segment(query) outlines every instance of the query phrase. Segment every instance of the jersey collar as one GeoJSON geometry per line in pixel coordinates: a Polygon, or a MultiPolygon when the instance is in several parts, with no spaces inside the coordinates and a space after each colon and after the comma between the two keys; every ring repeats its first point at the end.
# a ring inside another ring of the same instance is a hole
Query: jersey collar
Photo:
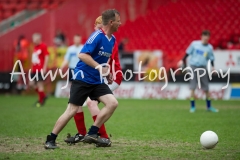
{"type": "Polygon", "coordinates": [[[102,29],[103,28],[100,29],[105,36],[108,40],[109,41],[111,41],[112,37],[112,35],[110,39],[106,34],[102,29]]]}

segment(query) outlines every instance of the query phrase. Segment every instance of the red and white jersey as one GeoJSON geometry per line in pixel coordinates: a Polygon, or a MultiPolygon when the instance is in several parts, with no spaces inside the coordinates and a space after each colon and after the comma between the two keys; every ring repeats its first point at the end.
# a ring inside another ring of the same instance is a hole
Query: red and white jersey
{"type": "MultiPolygon", "coordinates": [[[[121,72],[121,69],[122,71],[120,62],[119,58],[118,47],[118,45],[116,41],[115,42],[112,54],[110,58],[109,64],[111,69],[111,74],[112,72],[112,65],[114,59],[115,62],[115,72],[119,71],[120,70],[121,72]]],[[[116,75],[116,79],[114,81],[118,84],[120,85],[122,81],[123,77],[122,73],[118,72],[116,75]]]]}
{"type": "Polygon", "coordinates": [[[35,46],[34,47],[34,51],[32,55],[32,72],[34,73],[38,70],[39,73],[41,69],[43,69],[44,66],[45,56],[48,56],[49,54],[48,49],[47,51],[47,46],[43,43],[40,44],[35,46]]]}

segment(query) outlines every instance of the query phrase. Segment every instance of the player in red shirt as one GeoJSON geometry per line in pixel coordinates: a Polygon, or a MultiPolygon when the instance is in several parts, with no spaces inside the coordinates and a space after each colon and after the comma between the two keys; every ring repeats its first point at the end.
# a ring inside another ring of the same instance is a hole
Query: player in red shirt
{"type": "Polygon", "coordinates": [[[38,94],[38,100],[35,104],[36,107],[40,107],[44,105],[46,98],[47,98],[44,92],[44,85],[43,80],[44,82],[43,75],[45,75],[47,68],[49,53],[47,49],[47,46],[42,42],[41,38],[41,34],[37,33],[35,33],[32,35],[32,39],[34,44],[34,50],[32,56],[32,62],[31,75],[31,79],[33,79],[29,81],[30,86],[32,86],[38,94]]]}
{"type": "MultiPolygon", "coordinates": [[[[64,141],[69,144],[81,142],[84,137],[86,134],[86,129],[84,119],[84,115],[82,110],[83,109],[79,110],[78,111],[74,117],[75,123],[78,130],[78,133],[74,136],[72,137],[70,136],[64,141]]],[[[118,54],[118,46],[117,42],[115,42],[112,54],[109,60],[109,64],[111,69],[111,74],[112,72],[112,64],[114,64],[115,70],[115,72],[120,71],[121,71],[121,67],[118,54]]],[[[88,98],[86,102],[89,110],[91,114],[94,121],[95,121],[97,116],[100,111],[99,107],[98,106],[99,101],[90,100],[90,98],[88,98]]],[[[99,147],[109,147],[111,146],[111,142],[105,128],[105,127],[104,123],[99,129],[100,138],[103,140],[101,141],[105,141],[107,145],[102,146],[96,145],[99,147]]],[[[113,91],[118,88],[122,81],[123,77],[122,73],[118,72],[115,79],[113,79],[113,83],[111,84],[109,84],[109,88],[113,91]]],[[[96,19],[95,24],[95,30],[101,29],[102,25],[102,16],[100,16],[96,19]]]]}

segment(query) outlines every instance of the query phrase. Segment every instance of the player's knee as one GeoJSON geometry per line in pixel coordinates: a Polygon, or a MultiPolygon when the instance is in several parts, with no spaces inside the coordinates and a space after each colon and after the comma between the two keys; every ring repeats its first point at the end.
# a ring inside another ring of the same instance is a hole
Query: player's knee
{"type": "Polygon", "coordinates": [[[35,87],[34,82],[30,81],[29,84],[30,87],[33,88],[35,87]]]}
{"type": "Polygon", "coordinates": [[[78,112],[78,108],[76,107],[74,107],[72,108],[70,113],[72,117],[76,115],[75,114],[78,112]]]}
{"type": "Polygon", "coordinates": [[[86,102],[88,107],[89,108],[97,107],[98,102],[96,101],[89,100],[86,102]]]}
{"type": "Polygon", "coordinates": [[[71,105],[70,103],[70,108],[69,106],[67,110],[68,112],[67,111],[68,115],[72,117],[78,112],[79,109],[80,108],[74,105],[71,105]]]}
{"type": "Polygon", "coordinates": [[[89,108],[90,108],[94,105],[93,104],[91,100],[87,100],[87,102],[86,103],[89,108]]]}
{"type": "Polygon", "coordinates": [[[116,109],[118,105],[118,101],[115,99],[116,100],[112,100],[110,103],[110,106],[115,109],[116,109]]]}

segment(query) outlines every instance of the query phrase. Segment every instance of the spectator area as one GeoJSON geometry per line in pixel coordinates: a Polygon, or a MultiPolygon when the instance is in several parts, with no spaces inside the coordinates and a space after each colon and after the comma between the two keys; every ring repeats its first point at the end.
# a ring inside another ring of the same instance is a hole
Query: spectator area
{"type": "MultiPolygon", "coordinates": [[[[72,39],[71,37],[76,33],[81,34],[84,40],[92,33],[95,19],[103,10],[110,8],[115,8],[120,11],[122,24],[118,31],[115,35],[120,42],[124,37],[128,37],[129,41],[126,45],[125,50],[130,51],[139,49],[144,50],[150,50],[159,49],[164,52],[164,66],[167,68],[176,67],[177,61],[182,58],[188,45],[194,40],[199,39],[202,30],[207,29],[211,31],[211,43],[215,49],[240,49],[240,44],[239,40],[240,36],[240,0],[164,0],[152,0],[144,1],[134,0],[130,1],[126,0],[119,1],[115,0],[80,0],[0,0],[0,20],[5,19],[25,9],[33,10],[40,9],[52,9],[54,14],[51,15],[47,13],[39,18],[32,21],[1,37],[0,38],[0,45],[5,47],[12,45],[14,35],[18,35],[23,32],[29,40],[32,34],[36,29],[43,34],[44,40],[50,47],[53,41],[54,31],[58,28],[64,31],[68,39],[72,39]],[[51,16],[54,15],[55,24],[51,26],[51,16]],[[69,22],[69,17],[72,18],[71,24],[66,26],[69,22]],[[53,26],[57,27],[46,30],[53,26]],[[39,27],[39,23],[44,25],[39,27]],[[44,23],[40,22],[44,20],[44,23]]],[[[5,48],[0,48],[1,51],[5,48]]]]}
{"type": "Polygon", "coordinates": [[[23,10],[31,10],[48,9],[54,9],[63,4],[63,3],[68,0],[1,0],[0,3],[0,21],[1,21],[10,17],[16,14],[17,13],[21,12],[23,10]]]}
{"type": "Polygon", "coordinates": [[[223,0],[177,0],[175,1],[167,2],[159,6],[156,10],[150,11],[145,15],[139,17],[133,21],[127,21],[119,30],[116,36],[120,39],[124,37],[129,37],[129,42],[126,46],[126,50],[145,49],[162,49],[165,53],[165,64],[171,65],[168,67],[174,67],[177,61],[182,57],[185,52],[185,50],[192,41],[200,38],[200,34],[202,30],[207,29],[211,31],[211,43],[215,49],[240,49],[240,44],[239,40],[240,36],[240,17],[239,19],[240,11],[240,0],[231,0],[227,1],[223,0]]]}

